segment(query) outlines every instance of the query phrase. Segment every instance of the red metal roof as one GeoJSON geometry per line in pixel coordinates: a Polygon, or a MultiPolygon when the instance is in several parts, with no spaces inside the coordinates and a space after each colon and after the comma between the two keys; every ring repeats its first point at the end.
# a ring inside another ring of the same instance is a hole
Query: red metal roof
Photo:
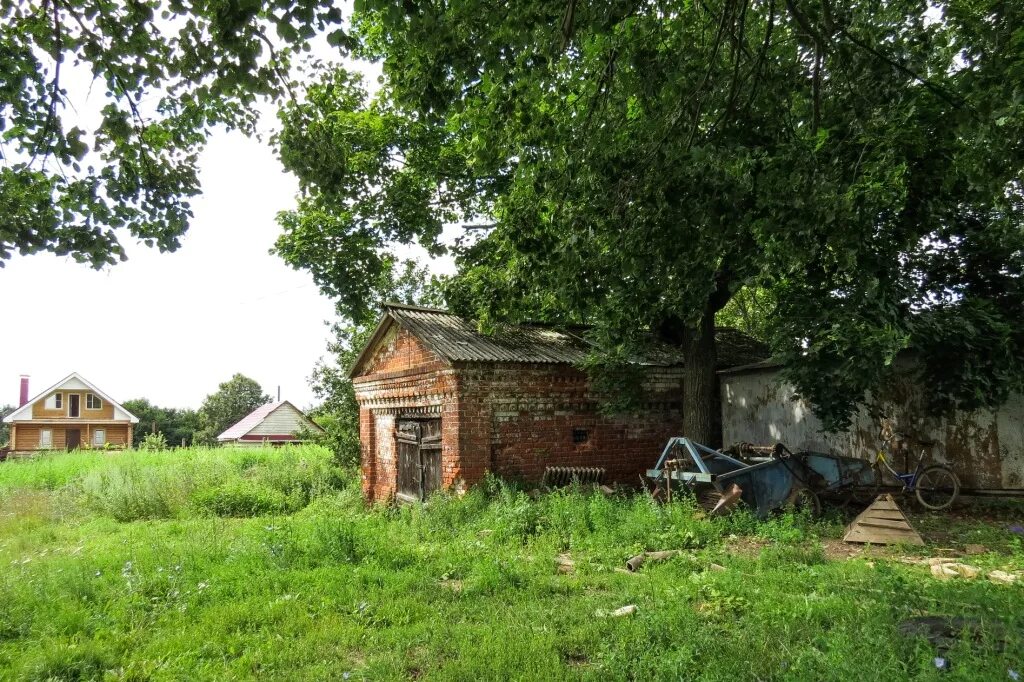
{"type": "Polygon", "coordinates": [[[281,401],[266,404],[257,408],[245,417],[219,435],[217,440],[235,440],[240,438],[246,434],[254,428],[276,409],[289,401],[281,401]]]}

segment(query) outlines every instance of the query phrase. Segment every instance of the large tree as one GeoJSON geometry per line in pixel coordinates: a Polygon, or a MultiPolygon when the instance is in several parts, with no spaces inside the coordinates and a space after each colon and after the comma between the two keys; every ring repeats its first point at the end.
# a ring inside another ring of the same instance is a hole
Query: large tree
{"type": "Polygon", "coordinates": [[[176,249],[192,215],[188,200],[199,192],[197,158],[210,131],[220,126],[252,132],[258,99],[279,96],[290,88],[288,70],[294,52],[305,49],[317,31],[326,31],[332,44],[344,43],[340,10],[327,0],[210,0],[149,0],[122,2],[103,0],[0,0],[0,268],[13,251],[66,254],[97,267],[126,257],[120,240],[127,234],[167,251],[176,249]]]}
{"type": "Polygon", "coordinates": [[[199,428],[194,435],[195,444],[211,445],[216,444],[217,436],[261,405],[268,404],[271,400],[269,395],[263,393],[263,389],[258,382],[237,372],[230,380],[220,384],[216,392],[207,396],[198,411],[199,428]]]}
{"type": "Polygon", "coordinates": [[[610,370],[630,357],[630,347],[651,331],[682,346],[686,359],[684,431],[693,438],[715,442],[714,316],[747,286],[771,290],[773,341],[793,380],[831,426],[843,425],[855,405],[885,380],[897,352],[916,347],[922,380],[936,409],[996,404],[1024,381],[1024,330],[1017,321],[1024,302],[1021,171],[1024,163],[1024,4],[979,2],[751,0],[643,0],[410,3],[357,2],[357,36],[362,56],[383,61],[382,88],[373,99],[343,70],[326,74],[282,113],[281,158],[300,180],[303,194],[296,210],[283,214],[279,251],[291,264],[305,268],[354,315],[362,314],[394,243],[418,242],[436,252],[450,247],[439,240],[444,223],[465,225],[467,239],[455,247],[460,272],[446,291],[450,305],[482,322],[533,318],[590,323],[599,352],[591,366],[610,370]]]}

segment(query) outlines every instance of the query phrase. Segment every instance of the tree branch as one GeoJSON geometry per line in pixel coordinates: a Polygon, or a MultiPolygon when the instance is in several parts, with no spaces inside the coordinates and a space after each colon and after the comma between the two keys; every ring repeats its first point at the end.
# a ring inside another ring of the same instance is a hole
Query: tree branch
{"type": "Polygon", "coordinates": [[[577,0],[568,0],[561,26],[562,41],[561,42],[560,51],[564,52],[571,40],[574,28],[575,18],[575,13],[577,0]]]}
{"type": "MultiPolygon", "coordinates": [[[[50,134],[50,129],[56,116],[56,112],[60,90],[59,86],[61,69],[63,58],[63,42],[60,19],[58,0],[53,0],[52,11],[53,24],[54,58],[55,62],[54,75],[51,84],[51,92],[46,119],[38,142],[35,147],[29,166],[33,165],[40,152],[40,147],[44,148],[43,163],[50,156],[51,148],[46,142],[50,134]]],[[[44,3],[43,12],[47,9],[48,3],[44,3]]]]}
{"type": "Polygon", "coordinates": [[[293,105],[298,105],[297,98],[286,75],[282,73],[277,63],[277,52],[275,47],[262,29],[256,29],[254,32],[259,39],[266,44],[270,52],[272,68],[286,88],[290,99],[293,105]]]}
{"type": "Polygon", "coordinates": [[[844,37],[856,46],[860,48],[909,77],[918,82],[948,103],[958,108],[964,108],[967,104],[966,100],[957,97],[949,93],[946,89],[887,56],[851,34],[847,29],[839,29],[839,34],[844,37]]]}

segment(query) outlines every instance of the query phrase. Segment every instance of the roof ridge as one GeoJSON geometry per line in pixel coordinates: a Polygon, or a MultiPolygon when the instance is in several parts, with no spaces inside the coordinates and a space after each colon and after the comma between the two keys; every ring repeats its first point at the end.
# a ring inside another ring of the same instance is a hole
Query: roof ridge
{"type": "Polygon", "coordinates": [[[76,379],[82,383],[92,392],[126,414],[132,423],[138,423],[138,418],[130,412],[119,402],[112,398],[76,371],[72,371],[71,373],[56,383],[31,397],[26,403],[20,406],[2,419],[6,423],[13,423],[14,418],[27,411],[31,413],[31,406],[45,396],[61,387],[72,379],[76,379]]]}
{"type": "Polygon", "coordinates": [[[382,304],[384,309],[404,309],[417,311],[450,315],[459,317],[449,310],[431,307],[403,303],[395,301],[388,301],[382,304]]]}

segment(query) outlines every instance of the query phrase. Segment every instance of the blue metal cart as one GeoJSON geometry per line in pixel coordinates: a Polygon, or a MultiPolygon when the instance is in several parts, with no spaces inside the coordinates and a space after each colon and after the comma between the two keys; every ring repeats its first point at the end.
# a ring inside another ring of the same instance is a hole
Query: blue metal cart
{"type": "Polygon", "coordinates": [[[714,501],[713,511],[720,511],[741,500],[761,517],[788,505],[808,507],[813,514],[820,510],[819,496],[823,494],[851,494],[857,487],[872,487],[875,483],[875,472],[868,461],[824,453],[806,452],[792,453],[780,443],[771,449],[771,456],[747,461],[697,443],[685,437],[674,437],[668,441],[655,467],[646,473],[658,486],[663,484],[670,499],[673,490],[690,489],[702,499],[714,501]]]}

